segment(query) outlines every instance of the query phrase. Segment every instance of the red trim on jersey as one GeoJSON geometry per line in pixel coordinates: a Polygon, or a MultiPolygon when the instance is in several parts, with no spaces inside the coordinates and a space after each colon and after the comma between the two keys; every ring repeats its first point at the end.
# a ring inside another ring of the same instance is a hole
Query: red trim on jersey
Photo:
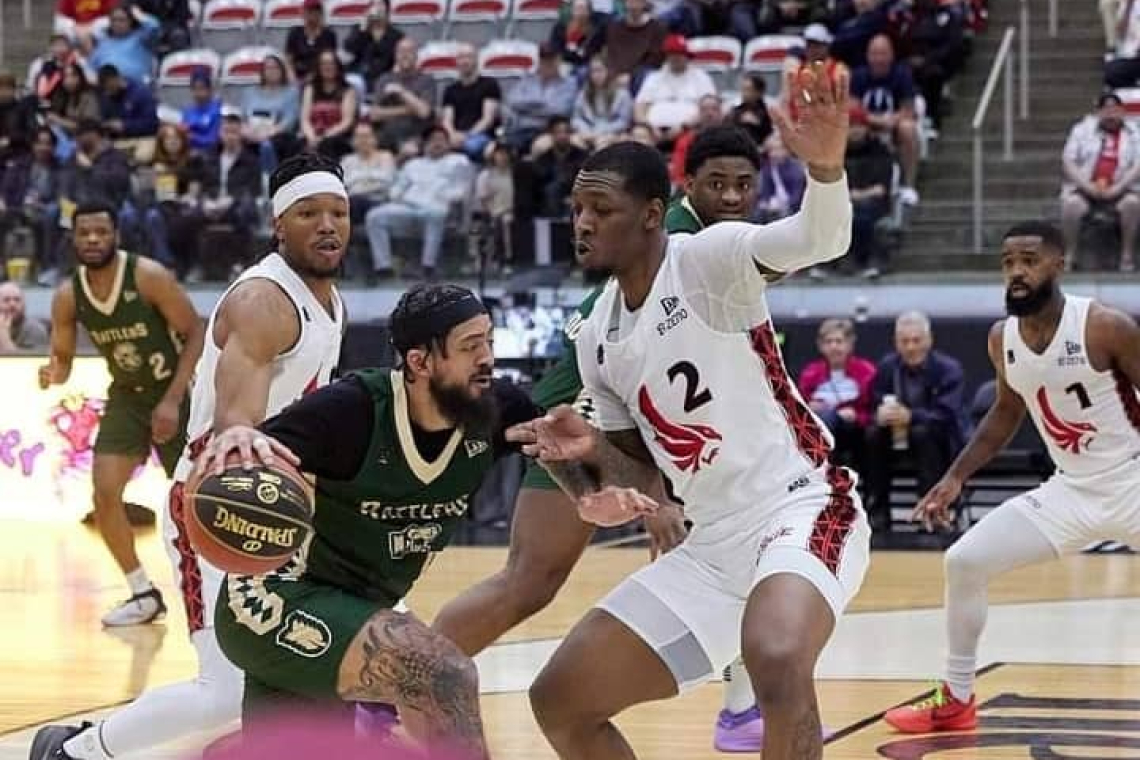
{"type": "Polygon", "coordinates": [[[810,410],[797,395],[782,359],[771,323],[767,322],[749,331],[752,348],[762,362],[773,395],[783,412],[795,439],[797,447],[815,467],[823,466],[828,460],[831,450],[826,434],[810,410]]]}
{"type": "Polygon", "coordinates": [[[1113,368],[1112,372],[1116,385],[1116,389],[1127,418],[1135,430],[1140,434],[1140,402],[1137,398],[1136,388],[1128,376],[1117,368],[1113,368]]]}
{"type": "Polygon", "coordinates": [[[172,543],[178,554],[178,578],[185,609],[189,630],[191,634],[205,627],[201,572],[197,556],[190,543],[185,524],[185,504],[184,483],[175,482],[171,488],[169,497],[171,518],[176,529],[176,535],[172,543]]]}
{"type": "Polygon", "coordinates": [[[306,396],[318,390],[319,386],[319,373],[314,375],[304,388],[302,392],[302,396],[306,396]]]}
{"type": "Polygon", "coordinates": [[[815,520],[808,544],[808,550],[824,564],[833,575],[837,575],[844,547],[858,514],[850,493],[853,486],[853,480],[848,469],[828,466],[827,477],[831,490],[827,503],[815,520]]]}
{"type": "Polygon", "coordinates": [[[1086,450],[1092,436],[1098,429],[1094,424],[1085,422],[1071,422],[1059,417],[1051,407],[1045,386],[1040,386],[1036,394],[1036,400],[1041,411],[1044,430],[1055,444],[1063,450],[1079,455],[1083,444],[1086,450]],[[1086,434],[1091,437],[1085,439],[1086,434]]]}

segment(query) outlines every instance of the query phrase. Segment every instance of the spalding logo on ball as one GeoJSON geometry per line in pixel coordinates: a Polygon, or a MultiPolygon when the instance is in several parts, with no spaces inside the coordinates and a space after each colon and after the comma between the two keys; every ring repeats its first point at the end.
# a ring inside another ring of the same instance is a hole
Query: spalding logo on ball
{"type": "Polygon", "coordinates": [[[189,542],[203,558],[223,571],[236,574],[262,574],[280,568],[304,545],[312,531],[313,493],[310,483],[286,462],[279,460],[271,467],[259,464],[248,470],[243,468],[237,454],[227,457],[225,468],[221,474],[210,473],[199,479],[192,479],[186,483],[187,512],[186,521],[189,542]]]}

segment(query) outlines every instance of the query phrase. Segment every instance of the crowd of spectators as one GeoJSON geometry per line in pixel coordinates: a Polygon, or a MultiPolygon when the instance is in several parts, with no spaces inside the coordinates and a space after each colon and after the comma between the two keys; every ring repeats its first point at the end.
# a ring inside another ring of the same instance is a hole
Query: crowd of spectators
{"type": "Polygon", "coordinates": [[[34,240],[34,277],[50,285],[68,268],[69,212],[91,196],[110,200],[122,210],[124,245],[172,266],[183,279],[224,278],[249,258],[216,259],[217,238],[184,233],[203,224],[237,242],[225,249],[251,251],[267,229],[265,187],[277,162],[300,150],[318,150],[341,160],[349,176],[357,234],[353,271],[374,282],[394,274],[393,237],[411,239],[420,254],[404,271],[431,278],[442,265],[472,268],[474,259],[448,258],[445,240],[463,241],[471,219],[489,240],[489,266],[509,273],[521,251],[532,250],[534,219],[566,219],[573,176],[589,152],[617,139],[634,139],[658,146],[669,159],[680,189],[686,149],[698,128],[727,121],[740,125],[761,145],[765,160],[754,219],[767,222],[796,211],[805,186],[804,171],[775,135],[766,107],[780,98],[772,80],[750,70],[733,82],[717,82],[692,60],[689,38],[723,33],[745,40],[764,33],[796,33],[805,41],[788,56],[788,70],[817,59],[850,69],[855,104],[849,162],[858,211],[853,254],[839,272],[877,276],[888,261],[879,230],[895,209],[919,203],[916,185],[922,141],[938,133],[945,85],[966,58],[969,33],[985,21],[982,0],[624,0],[612,3],[571,0],[540,46],[536,71],[509,81],[481,74],[474,46],[461,45],[456,57],[459,78],[445,82],[419,69],[417,42],[389,19],[387,0],[376,0],[363,23],[351,29],[328,26],[322,0],[305,0],[303,15],[277,54],[265,56],[257,84],[224,93],[207,68],[192,75],[189,102],[172,109],[155,81],[162,56],[193,45],[197,31],[189,0],[59,0],[55,32],[22,81],[0,72],[0,237],[22,236],[34,240]]]}

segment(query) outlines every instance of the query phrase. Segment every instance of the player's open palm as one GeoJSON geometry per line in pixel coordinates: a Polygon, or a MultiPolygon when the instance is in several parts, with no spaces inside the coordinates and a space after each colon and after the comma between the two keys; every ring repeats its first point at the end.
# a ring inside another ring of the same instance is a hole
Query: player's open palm
{"type": "Polygon", "coordinates": [[[959,498],[962,488],[962,483],[956,478],[947,476],[943,478],[923,496],[914,509],[911,516],[911,521],[921,521],[927,530],[933,532],[936,527],[947,528],[952,527],[951,508],[959,498]]]}
{"type": "Polygon", "coordinates": [[[546,415],[508,429],[507,440],[522,444],[523,453],[545,462],[566,461],[576,461],[586,459],[594,453],[597,431],[569,405],[561,405],[550,410],[546,415]]]}
{"type": "Polygon", "coordinates": [[[846,152],[848,129],[848,107],[849,75],[843,66],[830,76],[825,65],[817,62],[812,67],[785,74],[785,90],[788,94],[788,102],[795,105],[795,119],[782,107],[770,107],[770,112],[787,149],[807,164],[824,167],[843,167],[846,152]]]}
{"type": "Polygon", "coordinates": [[[597,492],[583,496],[578,499],[578,511],[582,521],[603,527],[612,527],[622,525],[638,517],[648,517],[657,513],[659,506],[656,501],[633,488],[608,486],[597,492]]]}

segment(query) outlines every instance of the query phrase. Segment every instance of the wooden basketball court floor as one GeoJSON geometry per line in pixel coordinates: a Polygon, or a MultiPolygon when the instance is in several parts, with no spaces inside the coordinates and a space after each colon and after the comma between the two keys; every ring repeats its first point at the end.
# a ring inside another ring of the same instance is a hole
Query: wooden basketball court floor
{"type": "MultiPolygon", "coordinates": [[[[1132,555],[1082,556],[1012,573],[992,586],[989,625],[981,652],[979,690],[983,719],[977,733],[906,738],[892,734],[878,716],[886,709],[923,693],[940,673],[943,651],[941,554],[876,552],[867,580],[819,665],[818,684],[825,724],[837,733],[825,748],[825,757],[850,759],[989,758],[1140,758],[1140,561],[1132,555]]],[[[75,524],[4,522],[0,534],[0,760],[25,759],[33,729],[46,722],[96,717],[148,687],[192,676],[194,661],[165,557],[154,530],[140,533],[142,557],[152,576],[160,580],[172,612],[163,625],[108,631],[99,627],[100,614],[123,595],[122,583],[95,533],[75,524]]],[[[593,601],[648,558],[643,548],[590,549],[566,588],[550,608],[516,630],[479,659],[485,719],[495,759],[541,760],[555,757],[539,733],[526,700],[526,687],[565,631],[593,601]]],[[[637,708],[619,720],[643,760],[708,760],[722,756],[711,748],[712,722],[720,707],[721,685],[714,682],[675,700],[637,708]]],[[[438,556],[409,603],[426,620],[451,596],[502,565],[503,548],[454,548],[438,556]]],[[[138,756],[150,758],[192,758],[209,737],[200,736],[138,756]]]]}

